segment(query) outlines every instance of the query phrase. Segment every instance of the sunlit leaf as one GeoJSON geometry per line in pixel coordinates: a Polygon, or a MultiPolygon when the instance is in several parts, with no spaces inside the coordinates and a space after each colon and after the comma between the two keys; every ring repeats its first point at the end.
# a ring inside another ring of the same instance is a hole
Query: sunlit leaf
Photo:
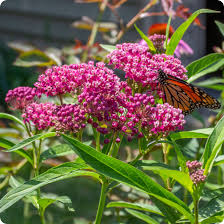
{"type": "Polygon", "coordinates": [[[173,55],[176,48],[179,42],[182,38],[184,34],[193,21],[195,20],[197,16],[203,13],[217,13],[217,11],[206,9],[200,9],[195,12],[183,23],[179,26],[172,36],[167,47],[166,52],[167,55],[173,55]]]}
{"type": "Polygon", "coordinates": [[[132,166],[128,164],[97,151],[91,147],[83,144],[77,140],[65,135],[63,135],[64,140],[69,143],[75,152],[87,163],[93,168],[97,170],[98,172],[111,178],[112,179],[128,185],[149,194],[151,196],[176,209],[181,213],[192,221],[193,221],[193,217],[188,207],[180,200],[174,195],[170,192],[166,190],[158,184],[151,179],[151,178],[141,171],[132,166]]]}
{"type": "Polygon", "coordinates": [[[0,201],[0,213],[4,211],[11,206],[24,197],[28,195],[37,189],[46,185],[52,183],[66,179],[71,178],[73,178],[79,176],[90,176],[95,178],[99,180],[99,175],[93,172],[83,170],[88,168],[88,166],[80,163],[78,164],[72,162],[68,162],[56,167],[51,168],[44,173],[34,178],[15,188],[9,191],[0,201]]]}
{"type": "Polygon", "coordinates": [[[31,67],[35,66],[42,67],[51,66],[58,63],[55,62],[55,61],[46,54],[44,52],[37,50],[33,50],[20,54],[19,56],[14,63],[15,66],[27,67],[31,67]]]}
{"type": "Polygon", "coordinates": [[[155,47],[154,46],[152,41],[135,25],[137,24],[134,24],[135,28],[141,37],[147,44],[150,50],[150,51],[155,53],[156,51],[155,47]]]}
{"type": "Polygon", "coordinates": [[[218,122],[213,131],[209,137],[206,144],[204,152],[202,156],[203,163],[203,167],[205,168],[204,174],[206,175],[211,171],[214,161],[221,149],[221,147],[224,141],[224,117],[222,117],[222,119],[218,122]]]}
{"type": "Polygon", "coordinates": [[[144,221],[145,222],[149,224],[159,224],[159,222],[158,222],[150,217],[151,216],[146,215],[143,213],[136,211],[132,209],[125,209],[128,213],[134,216],[139,219],[144,221]]]}

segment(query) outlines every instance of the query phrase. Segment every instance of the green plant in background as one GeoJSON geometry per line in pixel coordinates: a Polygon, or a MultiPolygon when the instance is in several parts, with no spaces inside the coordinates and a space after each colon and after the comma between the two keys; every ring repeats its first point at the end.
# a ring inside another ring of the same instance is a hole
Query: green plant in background
{"type": "MultiPolygon", "coordinates": [[[[161,90],[158,85],[158,73],[160,69],[167,72],[180,79],[186,79],[186,71],[179,60],[172,56],[178,44],[187,29],[200,13],[216,13],[212,10],[202,9],[192,14],[176,31],[168,42],[168,33],[165,37],[167,45],[162,42],[162,47],[166,47],[165,54],[157,52],[155,44],[136,26],[137,31],[148,44],[148,48],[138,44],[126,43],[114,46],[110,45],[100,45],[111,53],[108,55],[109,63],[122,70],[126,73],[126,81],[121,81],[104,63],[100,62],[95,65],[92,61],[87,63],[66,65],[49,68],[39,77],[33,88],[29,87],[19,87],[8,92],[6,100],[10,107],[18,112],[18,117],[4,113],[0,113],[0,118],[11,120],[17,124],[16,128],[21,131],[22,135],[16,137],[20,139],[15,143],[15,135],[1,134],[0,145],[6,152],[20,155],[19,163],[2,171],[3,180],[0,188],[6,187],[8,183],[11,188],[0,200],[0,212],[3,212],[21,199],[25,201],[24,212],[27,216],[27,223],[29,223],[30,202],[37,210],[42,223],[52,223],[45,215],[46,208],[53,203],[62,204],[73,212],[71,199],[66,196],[51,195],[41,192],[40,188],[49,184],[76,177],[90,177],[95,181],[101,184],[101,191],[94,224],[105,223],[106,217],[105,209],[110,209],[113,223],[128,223],[131,216],[146,223],[218,223],[224,219],[223,200],[223,173],[222,166],[224,162],[223,155],[224,129],[223,106],[209,128],[186,131],[177,131],[183,128],[184,118],[182,111],[166,103],[162,103],[161,90]],[[27,163],[31,165],[29,181],[21,181],[17,172],[27,163]],[[57,159],[60,164],[46,170],[44,163],[49,159],[57,159]],[[64,162],[57,157],[76,154],[72,161],[64,162]],[[133,146],[131,150],[126,149],[127,157],[121,154],[128,145],[133,146]],[[161,158],[157,161],[152,159],[157,153],[161,158]],[[216,168],[219,172],[216,179],[216,168]],[[123,200],[125,192],[127,197],[123,200]]],[[[206,56],[192,63],[186,67],[190,83],[207,74],[222,68],[224,63],[223,54],[215,53],[206,56]]],[[[207,79],[207,85],[201,85],[219,90],[222,86],[213,80],[207,79]]],[[[95,32],[99,24],[95,23],[95,29],[91,32],[95,32]]]]}

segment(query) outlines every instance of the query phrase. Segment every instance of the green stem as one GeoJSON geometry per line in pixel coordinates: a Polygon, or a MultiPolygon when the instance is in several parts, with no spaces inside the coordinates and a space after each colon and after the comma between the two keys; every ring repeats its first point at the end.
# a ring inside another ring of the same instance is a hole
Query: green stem
{"type": "MultiPolygon", "coordinates": [[[[164,158],[164,163],[167,165],[169,165],[168,156],[169,152],[168,145],[167,143],[162,143],[163,152],[164,158]]],[[[168,177],[167,179],[167,183],[166,181],[167,188],[170,192],[171,190],[170,180],[168,177]]]]}
{"type": "Polygon", "coordinates": [[[44,212],[42,211],[40,211],[41,224],[45,224],[46,222],[45,221],[44,212]]]}
{"type": "Polygon", "coordinates": [[[199,217],[198,204],[198,200],[196,199],[194,199],[194,210],[195,220],[195,224],[199,224],[198,215],[199,217]]]}
{"type": "Polygon", "coordinates": [[[112,142],[108,155],[111,156],[115,157],[116,155],[118,150],[115,150],[115,146],[117,134],[115,131],[112,142]]]}
{"type": "Polygon", "coordinates": [[[98,151],[102,150],[100,148],[100,132],[97,131],[96,134],[96,150],[98,151]]]}
{"type": "Polygon", "coordinates": [[[106,6],[108,2],[108,0],[103,0],[101,4],[100,5],[99,10],[99,14],[96,21],[93,26],[89,39],[89,41],[88,41],[86,49],[83,54],[82,57],[81,61],[84,62],[87,60],[88,54],[89,49],[91,48],[95,41],[99,26],[102,19],[102,17],[104,13],[106,6]]]}
{"type": "Polygon", "coordinates": [[[102,178],[102,182],[101,191],[100,198],[98,206],[97,214],[96,216],[95,223],[93,224],[100,224],[101,222],[102,217],[105,205],[106,200],[107,190],[108,184],[109,184],[107,179],[104,177],[102,178]]]}

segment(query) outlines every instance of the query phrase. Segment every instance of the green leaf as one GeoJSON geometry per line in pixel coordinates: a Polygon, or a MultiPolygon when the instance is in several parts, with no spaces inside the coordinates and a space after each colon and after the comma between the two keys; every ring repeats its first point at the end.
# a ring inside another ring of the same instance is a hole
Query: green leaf
{"type": "Polygon", "coordinates": [[[189,131],[176,132],[172,133],[169,135],[172,139],[176,141],[176,140],[188,138],[208,138],[211,133],[212,133],[213,129],[214,128],[206,128],[204,129],[200,129],[189,131]]]}
{"type": "MultiPolygon", "coordinates": [[[[5,149],[9,149],[15,145],[14,143],[8,140],[1,138],[0,139],[0,147],[1,147],[5,149]]],[[[15,152],[24,158],[26,158],[31,164],[32,166],[33,164],[33,160],[31,156],[30,157],[29,153],[22,149],[20,149],[15,152]]]]}
{"type": "Polygon", "coordinates": [[[220,151],[221,149],[221,147],[224,141],[224,117],[222,117],[222,119],[218,122],[213,131],[209,137],[206,144],[204,152],[202,156],[203,163],[203,167],[205,168],[204,174],[207,175],[211,170],[216,157],[220,151]]]}
{"type": "Polygon", "coordinates": [[[210,78],[212,79],[207,79],[207,80],[196,83],[193,83],[197,86],[209,88],[219,90],[224,90],[224,79],[218,78],[210,78]]]}
{"type": "Polygon", "coordinates": [[[63,204],[67,207],[69,211],[74,212],[74,208],[72,206],[72,202],[70,198],[66,196],[56,196],[56,198],[53,194],[52,197],[47,196],[49,197],[40,198],[37,202],[40,208],[41,208],[41,212],[44,214],[46,208],[50,205],[56,202],[59,202],[63,204]]]}
{"type": "Polygon", "coordinates": [[[172,15],[170,15],[168,21],[166,29],[166,39],[164,43],[164,48],[167,49],[167,47],[169,36],[169,31],[172,17],[172,15]]]}
{"type": "Polygon", "coordinates": [[[185,173],[177,170],[172,169],[164,164],[151,160],[147,160],[143,161],[139,161],[135,164],[140,167],[144,170],[148,170],[152,171],[157,174],[167,178],[171,178],[175,180],[185,187],[190,193],[193,193],[193,183],[191,179],[188,174],[185,173]]]}
{"type": "Polygon", "coordinates": [[[122,201],[115,201],[117,202],[112,202],[108,203],[106,207],[109,208],[115,207],[126,208],[130,208],[143,211],[149,212],[159,215],[163,216],[163,214],[161,212],[156,206],[147,204],[139,203],[133,203],[122,201]]]}
{"type": "Polygon", "coordinates": [[[200,9],[195,12],[183,23],[179,26],[172,36],[167,47],[166,52],[167,55],[173,55],[176,48],[179,42],[182,38],[184,34],[193,21],[194,21],[199,14],[204,13],[217,13],[217,11],[206,9],[200,9]]]}
{"type": "Polygon", "coordinates": [[[112,45],[110,45],[100,44],[100,46],[104,49],[109,52],[111,52],[115,50],[116,50],[116,46],[112,45]]]}
{"type": "Polygon", "coordinates": [[[224,24],[218,21],[215,21],[215,22],[219,29],[222,35],[224,36],[224,24]]]}
{"type": "MultiPolygon", "coordinates": [[[[215,216],[221,212],[223,212],[224,210],[224,193],[222,188],[222,194],[221,194],[214,198],[209,201],[209,202],[199,209],[200,221],[201,222],[203,223],[202,221],[207,219],[208,217],[215,216]]],[[[205,221],[203,222],[206,223],[205,221]]]]}
{"type": "Polygon", "coordinates": [[[193,217],[188,207],[183,202],[170,192],[165,189],[151,179],[151,178],[141,171],[132,166],[114,158],[108,156],[100,152],[98,152],[90,146],[85,145],[77,140],[70,137],[66,135],[63,135],[64,140],[69,143],[75,152],[87,163],[93,168],[97,170],[100,173],[109,177],[114,180],[128,185],[139,190],[149,194],[149,195],[158,199],[168,205],[176,209],[185,216],[189,218],[193,223],[193,217]]]}
{"type": "Polygon", "coordinates": [[[152,41],[138,28],[136,24],[134,24],[134,26],[137,31],[140,35],[142,39],[146,42],[151,52],[155,53],[156,52],[156,48],[154,46],[152,41]]]}
{"type": "Polygon", "coordinates": [[[147,215],[146,215],[143,213],[130,209],[125,209],[128,213],[145,222],[149,224],[159,224],[159,222],[158,222],[147,215]]]}
{"type": "Polygon", "coordinates": [[[216,158],[214,162],[213,166],[217,166],[223,164],[224,162],[224,155],[221,155],[217,157],[216,158]]]}
{"type": "Polygon", "coordinates": [[[72,162],[68,162],[56,167],[51,168],[44,173],[34,178],[15,188],[9,191],[0,201],[0,213],[7,209],[8,208],[21,199],[39,188],[48,184],[52,183],[66,179],[75,177],[80,176],[91,176],[99,180],[100,180],[99,175],[95,173],[88,171],[82,170],[88,168],[88,166],[84,164],[77,164],[72,162]]]}
{"type": "Polygon", "coordinates": [[[0,113],[0,118],[7,119],[11,120],[19,124],[23,127],[25,128],[25,126],[22,120],[21,120],[14,116],[10,114],[4,113],[0,113]]]}
{"type": "Polygon", "coordinates": [[[220,53],[211,53],[199,59],[194,61],[188,65],[187,64],[186,70],[187,68],[189,78],[200,72],[205,69],[223,59],[224,59],[224,55],[220,53]]]}
{"type": "Polygon", "coordinates": [[[190,83],[208,74],[216,71],[222,67],[223,67],[224,63],[224,59],[222,59],[220,60],[215,63],[214,63],[200,72],[190,77],[187,81],[189,83],[190,83]]]}
{"type": "Polygon", "coordinates": [[[57,157],[62,156],[68,155],[70,154],[74,154],[74,152],[68,144],[59,144],[61,145],[57,145],[50,148],[44,151],[40,156],[40,161],[43,161],[48,159],[57,157]]]}
{"type": "Polygon", "coordinates": [[[48,55],[43,52],[39,50],[32,50],[27,52],[21,53],[14,63],[15,66],[28,67],[36,66],[41,67],[51,66],[55,64],[56,65],[57,63],[53,60],[48,55]]]}
{"type": "Polygon", "coordinates": [[[56,132],[48,132],[50,133],[38,134],[24,140],[21,142],[17,144],[11,148],[7,150],[4,151],[9,152],[15,151],[24,147],[28,145],[37,140],[46,139],[44,138],[52,137],[56,136],[56,132]]]}

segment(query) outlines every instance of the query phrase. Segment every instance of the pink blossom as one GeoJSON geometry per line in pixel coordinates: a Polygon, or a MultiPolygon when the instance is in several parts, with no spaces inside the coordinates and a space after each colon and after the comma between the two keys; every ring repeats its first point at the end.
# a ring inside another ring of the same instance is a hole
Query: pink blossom
{"type": "Polygon", "coordinates": [[[38,81],[34,85],[38,90],[41,94],[46,94],[47,96],[51,96],[62,95],[68,93],[76,93],[81,85],[85,82],[85,78],[82,73],[70,68],[67,64],[62,66],[55,66],[50,69],[47,69],[44,74],[42,74],[38,77],[38,81]]]}
{"type": "Polygon", "coordinates": [[[175,108],[167,103],[163,104],[158,104],[154,107],[150,107],[145,113],[144,117],[142,119],[142,125],[144,129],[148,131],[151,135],[160,135],[165,136],[169,134],[169,132],[174,131],[178,129],[183,129],[183,125],[185,124],[184,115],[183,115],[181,110],[175,108]]]}
{"type": "Polygon", "coordinates": [[[162,70],[166,73],[175,77],[186,80],[187,76],[184,74],[187,72],[179,59],[163,54],[156,54],[152,55],[148,50],[148,47],[135,43],[124,43],[116,46],[117,49],[110,53],[108,57],[110,61],[109,63],[114,65],[115,68],[123,70],[126,74],[125,75],[126,78],[133,79],[137,83],[143,87],[147,87],[147,88],[151,87],[151,90],[158,90],[158,70],[162,70]]]}
{"type": "Polygon", "coordinates": [[[5,100],[9,105],[11,109],[15,110],[20,109],[18,110],[23,110],[26,106],[35,101],[35,97],[40,97],[40,95],[38,95],[36,89],[34,88],[28,87],[24,87],[20,86],[22,87],[18,87],[12,90],[9,90],[6,96],[5,100]]]}
{"type": "Polygon", "coordinates": [[[24,118],[24,122],[31,122],[40,130],[46,129],[55,125],[55,121],[56,117],[54,113],[55,109],[56,109],[56,105],[51,103],[39,103],[41,104],[36,103],[32,103],[26,107],[22,116],[24,118]]]}
{"type": "Polygon", "coordinates": [[[56,107],[55,112],[56,116],[55,123],[55,127],[57,132],[64,132],[69,131],[75,133],[79,131],[81,130],[79,129],[85,128],[86,124],[86,112],[83,108],[82,110],[82,106],[77,104],[64,104],[60,106],[58,106],[56,107]]]}

